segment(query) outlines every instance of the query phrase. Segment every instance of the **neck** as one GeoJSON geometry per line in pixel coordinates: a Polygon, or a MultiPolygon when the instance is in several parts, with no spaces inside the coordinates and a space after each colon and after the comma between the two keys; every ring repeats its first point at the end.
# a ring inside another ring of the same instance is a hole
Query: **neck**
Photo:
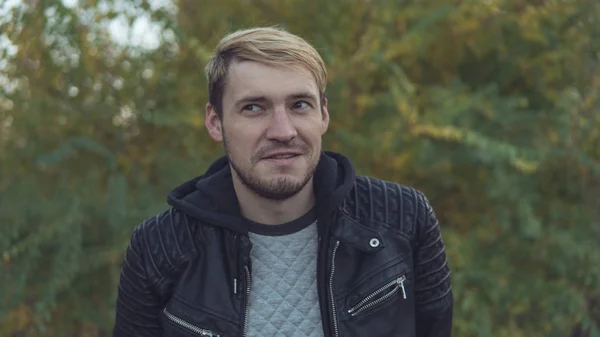
{"type": "Polygon", "coordinates": [[[312,179],[308,182],[304,188],[295,195],[285,200],[277,201],[266,199],[259,196],[242,183],[234,172],[233,175],[233,184],[239,202],[241,214],[246,218],[252,221],[269,225],[273,225],[285,223],[296,219],[307,213],[315,204],[315,200],[312,179]]]}

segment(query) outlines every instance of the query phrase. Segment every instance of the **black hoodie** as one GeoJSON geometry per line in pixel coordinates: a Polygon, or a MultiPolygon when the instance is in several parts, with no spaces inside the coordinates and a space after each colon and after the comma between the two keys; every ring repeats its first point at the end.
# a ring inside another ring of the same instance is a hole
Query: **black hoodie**
{"type": "MultiPolygon", "coordinates": [[[[242,234],[248,234],[247,222],[241,215],[238,199],[235,193],[228,158],[224,156],[215,161],[202,176],[197,177],[184,183],[169,193],[167,200],[171,206],[189,215],[217,226],[221,226],[242,234]]],[[[321,155],[314,176],[313,181],[316,200],[316,208],[318,223],[326,225],[329,221],[324,221],[340,206],[353,187],[356,176],[355,171],[349,159],[338,153],[323,151],[321,155]]],[[[324,226],[319,226],[322,231],[324,226]]]]}

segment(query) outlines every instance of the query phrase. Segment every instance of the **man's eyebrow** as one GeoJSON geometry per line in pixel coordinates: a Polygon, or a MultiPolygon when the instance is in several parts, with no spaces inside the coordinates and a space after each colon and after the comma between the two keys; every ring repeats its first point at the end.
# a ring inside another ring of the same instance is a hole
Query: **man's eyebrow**
{"type": "Polygon", "coordinates": [[[235,102],[236,107],[237,106],[240,105],[244,103],[263,103],[268,101],[268,99],[264,96],[245,96],[235,102]]]}
{"type": "Polygon", "coordinates": [[[308,92],[301,92],[299,93],[293,94],[289,96],[288,95],[289,99],[310,99],[316,102],[318,100],[316,96],[308,92]]]}

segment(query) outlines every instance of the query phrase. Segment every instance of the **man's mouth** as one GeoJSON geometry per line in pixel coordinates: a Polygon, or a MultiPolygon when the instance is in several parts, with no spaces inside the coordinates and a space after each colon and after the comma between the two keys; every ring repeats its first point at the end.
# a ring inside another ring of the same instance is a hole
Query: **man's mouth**
{"type": "Polygon", "coordinates": [[[283,154],[281,155],[276,155],[267,157],[267,159],[287,159],[297,156],[294,154],[283,154]]]}
{"type": "Polygon", "coordinates": [[[302,154],[295,152],[278,152],[280,153],[275,153],[267,155],[268,156],[263,157],[263,159],[290,159],[298,156],[302,154]]]}

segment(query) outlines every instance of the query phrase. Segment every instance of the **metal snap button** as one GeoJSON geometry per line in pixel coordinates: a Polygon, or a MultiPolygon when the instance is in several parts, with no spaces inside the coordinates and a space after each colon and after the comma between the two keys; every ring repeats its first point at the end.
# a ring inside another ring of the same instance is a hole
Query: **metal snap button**
{"type": "Polygon", "coordinates": [[[370,241],[370,246],[374,248],[378,247],[380,244],[380,243],[379,239],[375,238],[372,238],[370,241]]]}

